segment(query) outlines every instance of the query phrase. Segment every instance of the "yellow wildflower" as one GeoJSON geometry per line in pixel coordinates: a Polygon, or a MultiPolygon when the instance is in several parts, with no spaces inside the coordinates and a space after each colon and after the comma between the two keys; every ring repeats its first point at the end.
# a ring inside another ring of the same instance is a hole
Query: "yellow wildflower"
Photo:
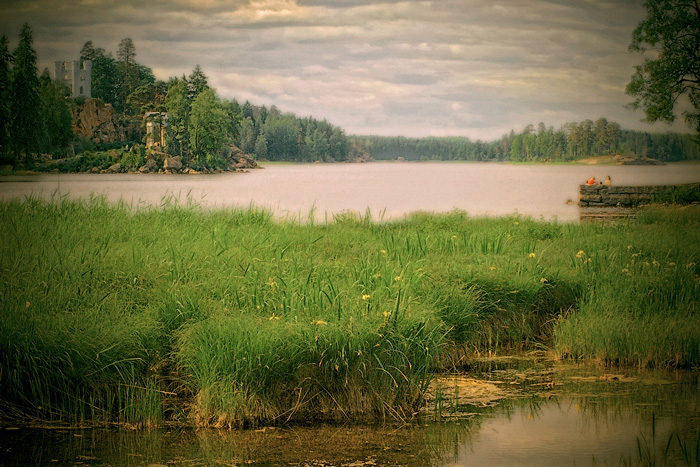
{"type": "Polygon", "coordinates": [[[312,323],[310,324],[317,325],[327,325],[328,323],[326,321],[322,320],[315,320],[317,321],[312,321],[312,323]]]}
{"type": "Polygon", "coordinates": [[[540,280],[540,281],[543,285],[545,283],[549,281],[545,278],[543,276],[540,280]]]}
{"type": "Polygon", "coordinates": [[[585,256],[585,252],[582,250],[580,250],[576,255],[577,258],[581,258],[585,256]]]}
{"type": "Polygon", "coordinates": [[[370,295],[368,294],[363,294],[362,296],[362,300],[365,301],[370,299],[370,295]]]}
{"type": "Polygon", "coordinates": [[[628,268],[624,268],[620,271],[622,271],[622,273],[629,274],[629,270],[628,268]]]}
{"type": "Polygon", "coordinates": [[[533,252],[534,253],[530,253],[528,256],[528,258],[535,258],[536,256],[537,255],[533,252]]]}
{"type": "Polygon", "coordinates": [[[452,240],[456,240],[457,239],[457,235],[452,235],[452,240]]]}
{"type": "Polygon", "coordinates": [[[384,317],[387,318],[392,314],[391,311],[384,311],[383,314],[384,317]]]}
{"type": "Polygon", "coordinates": [[[380,252],[382,255],[386,255],[387,253],[388,252],[384,249],[380,250],[380,252]]]}
{"type": "Polygon", "coordinates": [[[401,281],[403,280],[401,276],[395,276],[394,281],[397,282],[401,281]]]}
{"type": "Polygon", "coordinates": [[[493,265],[488,268],[490,269],[488,270],[493,271],[497,269],[495,265],[494,267],[493,265]]]}

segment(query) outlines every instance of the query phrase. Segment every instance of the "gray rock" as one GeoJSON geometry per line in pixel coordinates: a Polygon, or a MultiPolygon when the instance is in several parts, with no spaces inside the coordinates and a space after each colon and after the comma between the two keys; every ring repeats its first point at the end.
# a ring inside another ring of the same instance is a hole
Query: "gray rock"
{"type": "Polygon", "coordinates": [[[180,170],[183,166],[180,156],[174,156],[176,157],[166,158],[164,161],[164,168],[166,172],[171,171],[176,171],[180,170]]]}
{"type": "Polygon", "coordinates": [[[121,173],[123,170],[120,163],[116,163],[112,165],[107,169],[108,174],[109,173],[121,173]]]}

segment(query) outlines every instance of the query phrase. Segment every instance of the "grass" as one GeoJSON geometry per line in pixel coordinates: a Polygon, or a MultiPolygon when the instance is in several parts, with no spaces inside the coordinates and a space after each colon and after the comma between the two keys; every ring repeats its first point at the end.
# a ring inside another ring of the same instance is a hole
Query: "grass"
{"type": "Polygon", "coordinates": [[[0,299],[3,311],[0,317],[0,415],[7,417],[75,424],[115,423],[150,427],[171,419],[202,425],[228,427],[315,420],[411,419],[417,412],[434,371],[464,367],[470,354],[551,348],[561,357],[645,366],[698,366],[700,362],[700,323],[697,306],[700,247],[697,241],[700,207],[653,209],[632,220],[613,225],[545,223],[522,218],[473,219],[458,211],[442,215],[416,214],[397,222],[375,223],[370,217],[345,213],[326,223],[277,222],[264,210],[204,210],[164,200],[161,207],[134,209],[97,198],[85,200],[13,201],[0,204],[0,299]]]}

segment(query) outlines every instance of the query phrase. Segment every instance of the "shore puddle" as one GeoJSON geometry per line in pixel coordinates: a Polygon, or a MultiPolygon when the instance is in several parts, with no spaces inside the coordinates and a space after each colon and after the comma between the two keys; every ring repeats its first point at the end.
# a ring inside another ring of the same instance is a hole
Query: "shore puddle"
{"type": "Polygon", "coordinates": [[[245,431],[177,429],[138,430],[108,429],[41,429],[4,427],[0,429],[0,466],[48,465],[53,466],[175,467],[182,466],[300,466],[319,467],[419,466],[448,467],[479,465],[499,466],[534,465],[697,465],[700,445],[700,380],[698,372],[640,372],[561,364],[544,359],[510,359],[478,360],[468,374],[441,374],[433,380],[426,397],[426,404],[417,421],[404,426],[326,426],[263,427],[245,431]]]}

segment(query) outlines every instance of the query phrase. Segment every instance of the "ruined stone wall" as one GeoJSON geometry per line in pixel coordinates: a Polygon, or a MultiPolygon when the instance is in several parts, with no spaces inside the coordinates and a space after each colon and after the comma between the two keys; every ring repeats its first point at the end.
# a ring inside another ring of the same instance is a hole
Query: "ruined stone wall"
{"type": "MultiPolygon", "coordinates": [[[[580,191],[579,206],[586,207],[633,207],[648,204],[652,201],[654,194],[674,188],[673,186],[630,186],[580,185],[580,191]]],[[[676,185],[675,187],[686,187],[695,190],[700,190],[700,184],[688,184],[686,185],[676,185]]]]}

